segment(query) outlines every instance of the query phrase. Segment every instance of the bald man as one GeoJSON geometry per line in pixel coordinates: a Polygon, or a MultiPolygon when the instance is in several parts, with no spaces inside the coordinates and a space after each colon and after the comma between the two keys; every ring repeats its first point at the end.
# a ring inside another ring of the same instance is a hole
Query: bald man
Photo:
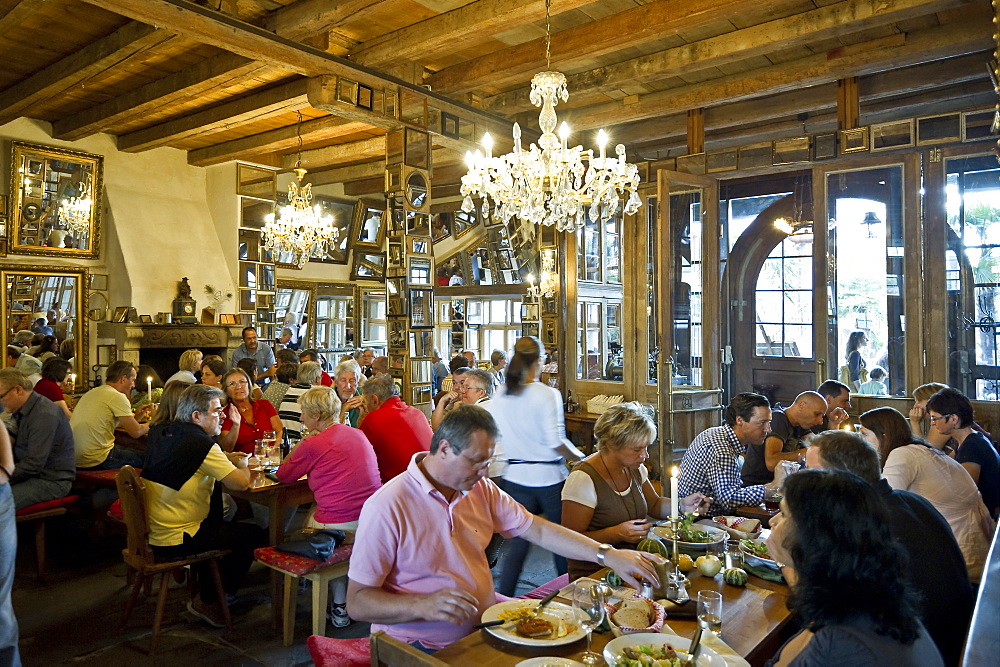
{"type": "Polygon", "coordinates": [[[748,446],[741,474],[744,485],[749,486],[769,483],[773,481],[775,468],[781,460],[797,461],[800,455],[805,456],[803,439],[810,434],[813,427],[823,423],[827,410],[827,401],[819,392],[808,391],[799,395],[791,405],[783,411],[776,410],[772,412],[771,432],[762,444],[752,444],[748,446]]]}

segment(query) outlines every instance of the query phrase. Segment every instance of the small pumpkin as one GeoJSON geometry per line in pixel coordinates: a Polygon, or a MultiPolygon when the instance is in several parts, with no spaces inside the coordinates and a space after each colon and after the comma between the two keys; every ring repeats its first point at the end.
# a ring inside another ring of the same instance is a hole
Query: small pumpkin
{"type": "Polygon", "coordinates": [[[655,554],[666,558],[668,557],[666,547],[661,540],[654,538],[647,537],[639,542],[636,548],[639,551],[655,554]]]}
{"type": "Polygon", "coordinates": [[[748,580],[748,575],[746,571],[741,568],[733,567],[725,570],[723,574],[724,580],[727,584],[739,587],[746,587],[748,580]]]}
{"type": "Polygon", "coordinates": [[[614,588],[620,587],[624,585],[623,579],[613,570],[609,570],[605,575],[604,579],[606,583],[610,586],[614,588]]]}

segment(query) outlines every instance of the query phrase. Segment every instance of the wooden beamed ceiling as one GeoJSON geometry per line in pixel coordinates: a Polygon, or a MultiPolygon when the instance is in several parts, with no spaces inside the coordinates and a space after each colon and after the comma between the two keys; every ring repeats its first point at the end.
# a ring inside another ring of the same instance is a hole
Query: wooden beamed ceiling
{"type": "MultiPolygon", "coordinates": [[[[100,132],[116,135],[119,149],[132,152],[167,146],[185,150],[192,165],[206,166],[243,159],[288,170],[294,163],[301,133],[304,161],[315,184],[346,182],[348,194],[378,191],[386,133],[403,126],[399,120],[338,101],[337,76],[378,88],[395,86],[432,107],[474,121],[476,138],[486,128],[502,141],[509,140],[511,122],[519,121],[527,133],[537,132],[537,110],[528,102],[529,78],[544,67],[544,0],[0,0],[0,124],[24,116],[49,121],[54,139],[75,140],[100,132]]],[[[570,121],[577,142],[591,146],[595,129],[606,127],[615,143],[625,143],[631,159],[657,159],[686,152],[687,112],[701,109],[705,147],[710,150],[837,128],[837,80],[857,76],[863,124],[990,105],[994,96],[987,69],[993,35],[990,0],[717,0],[552,0],[552,67],[567,74],[570,99],[556,108],[561,120],[570,121]]],[[[445,194],[461,174],[460,160],[470,141],[434,135],[435,187],[445,194]]]]}

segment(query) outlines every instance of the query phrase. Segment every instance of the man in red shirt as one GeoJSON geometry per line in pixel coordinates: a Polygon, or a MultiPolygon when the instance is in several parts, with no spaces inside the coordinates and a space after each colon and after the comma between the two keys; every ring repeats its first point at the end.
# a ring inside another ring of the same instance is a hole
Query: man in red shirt
{"type": "Polygon", "coordinates": [[[384,483],[405,471],[415,453],[428,451],[433,434],[426,416],[421,410],[407,405],[399,398],[397,388],[389,375],[370,378],[361,388],[366,413],[359,426],[370,442],[375,452],[382,482],[384,483]]]}

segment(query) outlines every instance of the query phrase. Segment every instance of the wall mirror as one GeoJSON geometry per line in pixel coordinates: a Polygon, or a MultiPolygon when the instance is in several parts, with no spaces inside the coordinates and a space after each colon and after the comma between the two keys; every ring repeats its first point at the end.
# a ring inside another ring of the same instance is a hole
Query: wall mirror
{"type": "Polygon", "coordinates": [[[276,193],[276,170],[238,162],[237,169],[237,195],[274,200],[276,193]]]}
{"type": "Polygon", "coordinates": [[[2,292],[0,299],[0,318],[4,323],[1,343],[5,347],[12,343],[16,332],[33,329],[35,319],[44,318],[55,340],[51,351],[59,354],[61,344],[67,340],[73,341],[72,350],[66,349],[66,355],[72,353],[70,373],[76,374],[75,391],[80,392],[88,387],[89,371],[87,362],[88,346],[87,328],[81,315],[83,311],[84,287],[87,282],[87,270],[82,268],[54,270],[46,267],[13,265],[0,270],[0,285],[2,292]]]}
{"type": "Polygon", "coordinates": [[[315,309],[316,305],[316,283],[281,279],[277,281],[277,288],[275,294],[274,319],[276,336],[280,337],[284,328],[289,328],[293,336],[289,342],[301,350],[311,348],[315,339],[315,333],[312,324],[316,319],[315,309]]]}
{"type": "MultiPolygon", "coordinates": [[[[353,349],[355,340],[355,288],[353,284],[321,283],[316,286],[316,313],[314,329],[315,335],[315,345],[321,352],[341,352],[353,349]]],[[[333,357],[328,361],[337,362],[333,357]]]]}
{"type": "Polygon", "coordinates": [[[11,252],[21,254],[97,258],[99,253],[103,156],[12,141],[11,186],[12,207],[8,235],[11,252]]]}
{"type": "Polygon", "coordinates": [[[405,187],[405,196],[409,207],[416,211],[427,211],[429,207],[428,194],[428,185],[424,173],[418,170],[412,170],[407,177],[405,187]]]}

